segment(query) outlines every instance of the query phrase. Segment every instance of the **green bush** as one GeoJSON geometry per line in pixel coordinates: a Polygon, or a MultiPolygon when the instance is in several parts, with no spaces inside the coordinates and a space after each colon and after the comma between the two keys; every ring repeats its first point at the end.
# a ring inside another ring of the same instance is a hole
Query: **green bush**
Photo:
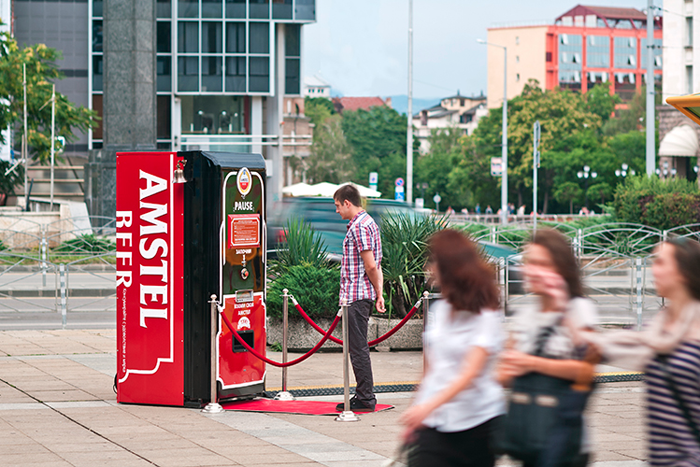
{"type": "MultiPolygon", "coordinates": [[[[288,289],[290,294],[294,295],[306,313],[313,318],[334,318],[339,308],[340,271],[336,268],[329,269],[306,264],[292,266],[282,275],[275,280],[268,288],[267,297],[268,315],[277,318],[282,318],[282,309],[283,303],[282,292],[284,288],[288,289]]],[[[289,310],[289,319],[303,319],[293,307],[290,299],[289,310]]]]}
{"type": "Polygon", "coordinates": [[[92,234],[86,234],[71,240],[64,242],[56,248],[55,247],[54,252],[69,253],[75,253],[79,254],[84,253],[102,253],[112,251],[116,251],[116,244],[107,239],[98,237],[92,234]]]}
{"type": "Polygon", "coordinates": [[[685,179],[675,178],[667,180],[662,180],[655,176],[649,177],[643,175],[627,179],[617,187],[614,197],[615,216],[619,222],[626,222],[642,224],[661,229],[668,229],[676,226],[700,222],[700,212],[698,208],[700,201],[700,192],[696,184],[685,179]]]}
{"type": "Polygon", "coordinates": [[[381,237],[382,241],[383,257],[381,265],[384,277],[384,286],[389,316],[394,312],[400,317],[404,317],[423,292],[425,285],[424,265],[427,258],[427,241],[432,234],[445,228],[447,223],[445,218],[438,219],[402,213],[392,213],[382,217],[381,237]]]}
{"type": "Polygon", "coordinates": [[[294,218],[288,220],[285,226],[284,231],[286,242],[278,245],[279,250],[278,257],[276,261],[271,262],[270,267],[273,274],[280,275],[285,273],[294,266],[307,265],[317,268],[327,268],[331,267],[330,263],[327,258],[327,249],[325,243],[318,232],[316,232],[310,224],[302,219],[294,218]]]}

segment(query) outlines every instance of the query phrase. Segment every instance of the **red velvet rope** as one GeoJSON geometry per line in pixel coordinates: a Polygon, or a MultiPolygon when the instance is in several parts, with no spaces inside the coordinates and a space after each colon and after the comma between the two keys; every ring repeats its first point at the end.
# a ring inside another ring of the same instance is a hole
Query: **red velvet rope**
{"type": "Polygon", "coordinates": [[[310,357],[314,353],[327,341],[331,334],[335,329],[340,320],[340,316],[337,314],[329,329],[328,332],[325,332],[324,336],[310,351],[294,360],[286,363],[282,363],[271,360],[262,355],[256,351],[247,343],[243,340],[234,328],[226,315],[222,312],[220,312],[221,317],[226,325],[232,333],[236,340],[245,348],[257,358],[267,363],[276,367],[288,367],[300,363],[310,357]]]}
{"type": "MultiPolygon", "coordinates": [[[[393,328],[383,335],[376,339],[369,341],[368,344],[371,347],[375,346],[392,336],[417,312],[420,301],[418,301],[405,317],[393,328]]],[[[299,303],[294,300],[294,305],[295,307],[306,321],[317,331],[322,334],[326,334],[326,331],[313,321],[303,309],[299,303]]],[[[342,340],[330,335],[328,339],[340,345],[344,344],[342,340]]]]}

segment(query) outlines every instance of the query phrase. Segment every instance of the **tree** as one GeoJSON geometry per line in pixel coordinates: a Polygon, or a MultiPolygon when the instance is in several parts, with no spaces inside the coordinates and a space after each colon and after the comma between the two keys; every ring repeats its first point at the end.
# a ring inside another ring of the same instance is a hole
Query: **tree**
{"type": "Polygon", "coordinates": [[[336,114],[335,109],[331,100],[323,97],[313,98],[307,96],[304,100],[304,114],[309,117],[312,123],[317,126],[326,121],[330,116],[336,114]]]}
{"type": "Polygon", "coordinates": [[[573,213],[573,202],[581,197],[582,191],[580,187],[576,183],[572,182],[564,182],[556,188],[554,193],[554,197],[559,201],[563,203],[569,202],[569,210],[572,215],[573,213]]]}
{"type": "Polygon", "coordinates": [[[310,149],[311,154],[307,159],[307,176],[315,183],[323,182],[338,183],[346,182],[351,179],[356,170],[348,145],[342,130],[341,119],[339,115],[334,115],[329,117],[315,128],[313,138],[313,143],[310,149]]]}
{"type": "MultiPolygon", "coordinates": [[[[379,172],[378,188],[386,198],[392,196],[394,189],[395,178],[406,176],[406,158],[405,154],[407,121],[407,116],[398,114],[393,108],[386,106],[374,106],[368,111],[360,108],[356,111],[344,111],[342,115],[342,127],[347,141],[350,145],[353,159],[357,168],[353,181],[363,185],[367,185],[369,172],[379,172]]],[[[414,149],[420,144],[415,140],[414,149]]]]}
{"type": "Polygon", "coordinates": [[[606,199],[610,199],[612,195],[613,191],[612,187],[608,183],[602,182],[604,183],[598,183],[593,185],[588,188],[587,195],[590,198],[594,200],[600,200],[601,204],[604,204],[606,199]]]}
{"type": "MultiPolygon", "coordinates": [[[[6,31],[0,34],[0,104],[0,124],[0,128],[14,127],[17,135],[21,135],[22,130],[24,98],[23,93],[23,65],[26,65],[28,126],[28,143],[31,156],[43,164],[48,164],[50,159],[51,137],[51,105],[46,105],[50,101],[52,89],[51,84],[63,77],[56,64],[61,57],[60,52],[41,44],[33,45],[20,49],[15,39],[6,31]]],[[[56,103],[55,135],[65,137],[67,142],[73,142],[78,139],[77,132],[86,132],[97,126],[97,113],[80,106],[76,106],[63,95],[56,92],[56,103]]],[[[21,136],[16,136],[15,141],[21,141],[21,136]]],[[[62,149],[54,142],[57,151],[62,149]]],[[[0,141],[5,143],[0,135],[0,141]]]]}

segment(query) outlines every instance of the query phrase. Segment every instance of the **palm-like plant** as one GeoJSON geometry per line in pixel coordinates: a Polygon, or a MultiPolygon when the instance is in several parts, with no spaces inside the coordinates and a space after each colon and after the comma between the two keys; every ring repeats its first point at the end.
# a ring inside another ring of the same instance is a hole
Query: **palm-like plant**
{"type": "Polygon", "coordinates": [[[445,228],[447,223],[445,218],[437,219],[425,216],[417,216],[412,213],[391,213],[382,217],[381,235],[383,252],[382,269],[384,276],[384,287],[389,297],[389,317],[394,311],[400,317],[404,317],[409,309],[419,298],[425,285],[424,265],[427,258],[427,243],[430,236],[436,232],[445,228]]]}
{"type": "Polygon", "coordinates": [[[293,266],[305,265],[317,268],[328,268],[333,267],[327,257],[327,248],[320,234],[314,230],[312,226],[303,219],[292,218],[287,221],[284,231],[286,243],[279,245],[279,249],[276,261],[271,261],[271,270],[276,275],[284,274],[293,266]]]}

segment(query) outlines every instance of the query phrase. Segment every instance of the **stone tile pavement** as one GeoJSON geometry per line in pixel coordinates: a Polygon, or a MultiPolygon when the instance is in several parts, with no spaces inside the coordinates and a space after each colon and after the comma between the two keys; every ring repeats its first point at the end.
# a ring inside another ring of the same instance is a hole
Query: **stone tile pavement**
{"type": "MultiPolygon", "coordinates": [[[[358,423],[338,423],[331,417],[246,413],[207,415],[192,409],[117,404],[112,388],[116,357],[114,329],[100,330],[17,331],[0,332],[0,464],[4,466],[239,466],[379,466],[396,451],[399,429],[398,418],[410,403],[411,393],[378,394],[380,402],[396,405],[396,409],[374,414],[362,414],[358,423]]],[[[595,463],[599,467],[640,467],[645,461],[644,393],[641,383],[609,383],[600,385],[591,402],[588,417],[595,463]]],[[[289,387],[336,386],[342,384],[341,353],[322,353],[289,370],[289,387]]],[[[372,353],[376,383],[415,382],[420,378],[422,359],[420,352],[372,353]]],[[[280,370],[268,366],[268,388],[280,387],[280,370]]],[[[313,399],[340,401],[342,396],[324,396],[313,399]]],[[[279,354],[271,353],[278,360],[279,354]]]]}

